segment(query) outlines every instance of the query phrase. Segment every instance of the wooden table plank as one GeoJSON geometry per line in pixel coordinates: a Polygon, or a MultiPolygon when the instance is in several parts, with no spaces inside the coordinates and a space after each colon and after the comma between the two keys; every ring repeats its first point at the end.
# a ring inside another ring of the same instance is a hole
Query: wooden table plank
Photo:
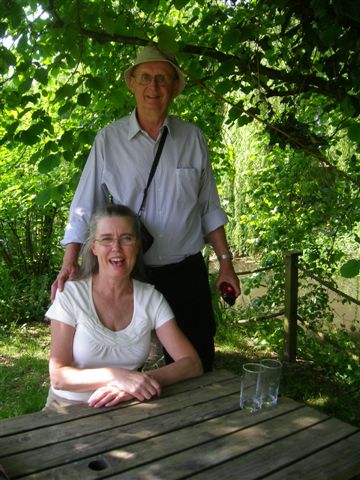
{"type": "Polygon", "coordinates": [[[360,471],[359,429],[323,414],[305,405],[283,397],[276,407],[263,409],[253,414],[239,410],[240,378],[226,371],[216,371],[198,378],[166,388],[161,398],[142,403],[136,401],[125,403],[111,409],[95,409],[84,406],[69,407],[63,415],[38,413],[0,422],[0,460],[12,479],[36,480],[90,480],[104,478],[135,480],[166,480],[190,478],[200,480],[239,479],[300,480],[349,480],[360,471]]]}
{"type": "Polygon", "coordinates": [[[324,450],[315,453],[298,462],[297,462],[282,470],[266,477],[267,480],[282,480],[286,478],[294,480],[351,480],[356,475],[360,475],[360,431],[350,436],[337,442],[324,450]]]}
{"type": "MultiPolygon", "coordinates": [[[[301,411],[301,419],[298,410],[267,420],[239,430],[242,415],[247,419],[252,417],[246,412],[240,411],[221,418],[218,424],[213,423],[213,438],[202,444],[197,443],[191,448],[172,455],[166,453],[166,457],[137,468],[124,472],[124,477],[120,474],[111,477],[119,479],[125,478],[131,480],[159,479],[174,480],[185,478],[191,474],[195,478],[195,473],[207,470],[202,477],[207,479],[208,469],[228,461],[246,453],[255,452],[255,457],[260,458],[258,449],[303,430],[320,423],[326,420],[326,416],[308,407],[304,407],[301,411]],[[230,433],[232,426],[234,433],[230,433]]],[[[207,432],[212,431],[211,421],[206,425],[201,425],[207,432]]],[[[271,413],[271,409],[265,409],[252,416],[254,418],[260,416],[262,412],[271,413]]],[[[167,440],[166,434],[163,438],[162,448],[166,450],[167,440]]],[[[237,470],[235,478],[239,479],[239,471],[242,479],[244,478],[242,470],[237,470]]],[[[228,470],[222,472],[222,477],[228,479],[228,470]]],[[[221,478],[217,474],[216,479],[221,478]]]]}
{"type": "MultiPolygon", "coordinates": [[[[15,433],[25,432],[33,429],[35,424],[39,428],[61,424],[81,418],[103,415],[103,410],[82,405],[80,406],[73,406],[63,409],[63,415],[50,412],[38,412],[7,419],[0,420],[0,438],[15,433]]],[[[164,388],[161,398],[171,397],[180,393],[191,392],[207,385],[225,383],[240,377],[226,370],[216,370],[197,378],[192,379],[164,388]]],[[[142,403],[137,401],[123,403],[107,411],[117,410],[122,408],[126,408],[130,405],[142,403]]],[[[238,388],[240,389],[240,380],[238,380],[239,384],[238,388]]]]}
{"type": "MultiPolygon", "coordinates": [[[[188,406],[211,401],[215,402],[222,397],[239,392],[239,381],[237,377],[222,383],[205,384],[196,390],[180,392],[171,396],[164,395],[159,401],[155,399],[151,401],[131,403],[126,406],[122,405],[115,409],[101,410],[102,415],[100,422],[98,417],[99,409],[95,415],[87,416],[88,407],[83,407],[85,414],[84,418],[71,418],[65,420],[60,414],[64,423],[41,427],[34,429],[34,425],[42,424],[41,412],[36,417],[32,416],[33,423],[29,430],[17,434],[4,436],[0,441],[0,455],[4,456],[44,446],[48,446],[72,438],[79,438],[83,436],[140,421],[145,417],[175,412],[188,406]]],[[[75,407],[78,415],[79,407],[75,407]]]]}
{"type": "MultiPolygon", "coordinates": [[[[113,474],[188,448],[196,447],[198,443],[203,443],[216,438],[220,433],[224,435],[271,419],[275,413],[272,409],[265,409],[252,416],[238,408],[238,393],[219,400],[196,406],[191,409],[185,409],[176,415],[159,416],[114,431],[112,436],[109,432],[99,435],[92,435],[86,444],[84,439],[80,439],[76,442],[68,442],[61,453],[61,444],[45,448],[41,468],[48,470],[30,477],[40,479],[53,478],[52,475],[56,473],[56,479],[69,479],[80,472],[84,479],[100,478],[98,472],[89,470],[89,465],[93,462],[100,462],[107,466],[106,475],[113,474]],[[213,419],[207,421],[206,408],[209,416],[212,408],[215,415],[213,419]],[[228,407],[233,411],[229,414],[225,414],[228,407]]],[[[21,471],[27,473],[36,472],[39,468],[30,452],[0,459],[10,474],[16,475],[17,466],[21,464],[21,471]]],[[[289,399],[283,399],[276,410],[276,415],[281,416],[303,407],[299,404],[289,399]]]]}
{"type": "MultiPolygon", "coordinates": [[[[336,467],[337,458],[327,454],[334,442],[344,446],[348,437],[358,429],[333,418],[327,418],[325,421],[311,425],[303,430],[295,431],[288,436],[266,445],[259,451],[252,451],[232,459],[228,459],[222,464],[193,476],[193,480],[217,480],[223,476],[228,480],[238,480],[240,471],[242,480],[253,480],[257,478],[264,478],[274,480],[278,480],[298,478],[302,480],[316,479],[321,477],[310,475],[316,464],[313,460],[320,450],[324,453],[324,457],[319,465],[327,463],[327,473],[336,467]],[[298,472],[301,472],[300,464],[305,474],[298,476],[298,472]],[[278,471],[274,476],[270,473],[278,471]],[[295,477],[291,476],[295,473],[295,477]]],[[[352,455],[346,459],[350,462],[352,455]]],[[[278,429],[274,423],[273,428],[278,429]]],[[[328,478],[322,475],[323,479],[328,478]]]]}

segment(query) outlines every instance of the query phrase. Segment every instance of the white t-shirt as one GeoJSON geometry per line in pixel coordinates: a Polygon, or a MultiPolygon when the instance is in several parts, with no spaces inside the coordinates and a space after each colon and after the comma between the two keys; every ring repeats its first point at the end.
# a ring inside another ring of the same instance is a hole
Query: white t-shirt
{"type": "MultiPolygon", "coordinates": [[[[63,292],[57,291],[55,300],[46,313],[47,319],[60,321],[75,328],[73,343],[73,358],[74,366],[78,368],[119,367],[134,371],[145,362],[149,354],[151,339],[151,331],[158,328],[168,321],[174,318],[174,314],[162,294],[155,289],[152,285],[133,280],[134,302],[134,308],[132,320],[125,329],[118,331],[112,331],[103,325],[99,319],[93,302],[92,289],[92,277],[83,280],[66,282],[63,292]]],[[[93,392],[77,392],[53,389],[54,393],[66,399],[86,401],[93,392]]]]}

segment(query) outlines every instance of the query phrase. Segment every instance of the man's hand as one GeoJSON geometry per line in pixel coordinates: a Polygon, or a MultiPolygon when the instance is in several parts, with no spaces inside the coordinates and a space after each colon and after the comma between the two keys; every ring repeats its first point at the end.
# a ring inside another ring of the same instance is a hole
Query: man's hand
{"type": "Polygon", "coordinates": [[[235,292],[235,296],[236,298],[240,295],[241,291],[239,279],[236,274],[232,265],[228,260],[220,263],[220,269],[219,275],[216,284],[216,289],[220,289],[221,284],[225,282],[226,283],[230,284],[233,288],[235,292]],[[226,262],[228,262],[228,265],[225,265],[226,262]],[[225,264],[223,266],[221,263],[225,264]]]}
{"type": "Polygon", "coordinates": [[[62,267],[54,282],[51,287],[51,302],[54,301],[57,289],[62,292],[65,282],[73,277],[77,272],[79,268],[78,263],[78,257],[80,252],[81,244],[75,243],[71,243],[66,246],[62,267]]]}
{"type": "MultiPolygon", "coordinates": [[[[230,258],[226,258],[219,261],[220,270],[218,278],[216,282],[216,288],[220,289],[221,284],[225,282],[231,285],[235,292],[235,296],[238,297],[241,292],[239,279],[235,272],[232,262],[230,258]]],[[[223,226],[222,226],[207,234],[207,236],[215,252],[218,257],[225,253],[229,252],[225,231],[223,226]]]]}
{"type": "Polygon", "coordinates": [[[58,289],[60,292],[63,290],[65,282],[69,279],[71,279],[77,272],[79,268],[78,263],[74,263],[76,264],[63,266],[56,278],[51,287],[51,302],[53,302],[55,298],[56,292],[58,289]]]}

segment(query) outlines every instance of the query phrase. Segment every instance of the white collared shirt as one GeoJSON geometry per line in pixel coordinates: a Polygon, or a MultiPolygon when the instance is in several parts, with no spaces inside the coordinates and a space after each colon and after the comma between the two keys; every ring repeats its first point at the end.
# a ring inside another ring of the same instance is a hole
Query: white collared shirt
{"type": "MultiPolygon", "coordinates": [[[[154,243],[145,256],[146,264],[155,266],[176,263],[188,256],[199,252],[204,247],[204,236],[226,223],[228,218],[221,207],[214,177],[210,164],[207,145],[200,129],[175,117],[167,117],[165,124],[168,128],[168,133],[158,166],[149,189],[145,208],[141,217],[154,238],[154,243]]],[[[105,205],[106,201],[102,187],[104,183],[112,196],[114,203],[126,205],[138,212],[162,131],[156,141],[140,128],[134,111],[131,116],[124,117],[99,131],[97,135],[82,174],[70,208],[69,219],[62,244],[74,243],[83,243],[87,237],[89,220],[98,206],[105,205]]]]}

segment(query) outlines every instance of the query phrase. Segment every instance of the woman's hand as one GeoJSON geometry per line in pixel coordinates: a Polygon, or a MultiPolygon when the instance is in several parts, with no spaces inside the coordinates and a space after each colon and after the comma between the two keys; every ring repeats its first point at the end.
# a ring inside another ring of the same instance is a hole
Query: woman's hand
{"type": "Polygon", "coordinates": [[[106,407],[111,407],[116,405],[119,403],[130,400],[134,397],[133,396],[123,391],[118,387],[114,385],[107,385],[96,390],[91,396],[88,401],[88,405],[95,408],[106,407]]]}
{"type": "Polygon", "coordinates": [[[161,391],[160,384],[150,376],[146,374],[138,372],[130,372],[130,371],[125,374],[121,372],[121,378],[97,389],[91,396],[88,402],[89,405],[95,407],[100,407],[104,406],[108,407],[113,406],[121,402],[135,398],[142,401],[151,399],[154,395],[160,396],[161,391]]]}

